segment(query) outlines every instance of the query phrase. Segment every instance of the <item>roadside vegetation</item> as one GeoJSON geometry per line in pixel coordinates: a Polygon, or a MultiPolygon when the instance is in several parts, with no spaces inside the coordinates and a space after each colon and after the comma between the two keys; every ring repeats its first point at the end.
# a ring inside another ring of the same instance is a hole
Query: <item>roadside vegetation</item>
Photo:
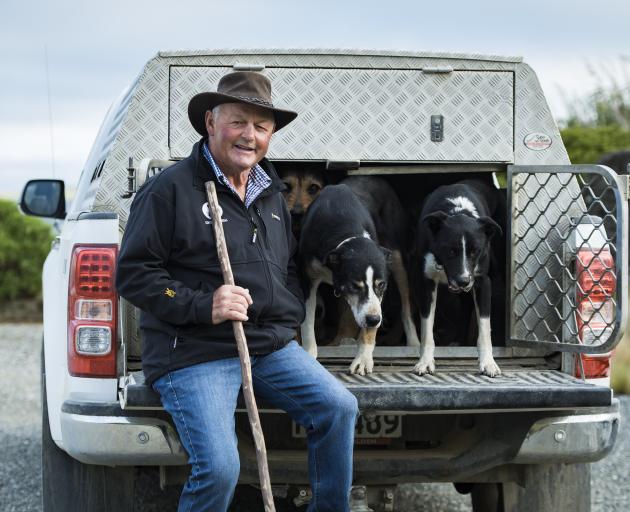
{"type": "Polygon", "coordinates": [[[41,316],[41,270],[53,237],[51,227],[40,219],[22,215],[14,201],[0,200],[0,320],[11,320],[34,321],[41,316]]]}
{"type": "Polygon", "coordinates": [[[597,77],[598,85],[594,91],[584,97],[567,99],[566,106],[568,113],[567,118],[560,121],[562,138],[571,159],[572,163],[598,163],[604,154],[620,151],[630,150],[630,56],[622,56],[616,63],[591,68],[592,76],[597,77]]]}

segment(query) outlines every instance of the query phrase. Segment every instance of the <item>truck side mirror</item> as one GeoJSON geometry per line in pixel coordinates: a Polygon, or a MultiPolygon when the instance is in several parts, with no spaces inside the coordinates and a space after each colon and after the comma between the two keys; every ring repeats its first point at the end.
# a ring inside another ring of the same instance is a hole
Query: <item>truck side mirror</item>
{"type": "Polygon", "coordinates": [[[63,180],[55,180],[45,179],[43,180],[31,180],[26,183],[19,204],[22,211],[27,215],[60,219],[64,219],[66,214],[65,203],[65,189],[63,180]]]}

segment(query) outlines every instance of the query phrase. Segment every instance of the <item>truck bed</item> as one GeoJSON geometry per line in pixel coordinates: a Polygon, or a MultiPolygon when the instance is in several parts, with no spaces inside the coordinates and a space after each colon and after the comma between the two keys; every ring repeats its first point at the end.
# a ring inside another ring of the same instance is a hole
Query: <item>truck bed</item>
{"type": "MultiPolygon", "coordinates": [[[[491,378],[478,373],[475,359],[437,360],[437,374],[419,376],[411,371],[415,360],[375,358],[375,372],[365,376],[349,374],[347,367],[350,361],[343,358],[328,359],[322,358],[321,363],[357,397],[360,411],[411,413],[459,411],[484,412],[565,409],[610,406],[612,402],[612,392],[610,388],[593,385],[556,370],[545,367],[543,358],[523,358],[507,360],[498,360],[503,372],[499,377],[491,378]]],[[[122,381],[120,398],[122,409],[161,409],[160,397],[145,383],[142,371],[136,371],[128,374],[122,381]]],[[[263,402],[258,407],[263,410],[268,409],[263,402]]],[[[245,408],[241,399],[240,407],[245,408]]]]}

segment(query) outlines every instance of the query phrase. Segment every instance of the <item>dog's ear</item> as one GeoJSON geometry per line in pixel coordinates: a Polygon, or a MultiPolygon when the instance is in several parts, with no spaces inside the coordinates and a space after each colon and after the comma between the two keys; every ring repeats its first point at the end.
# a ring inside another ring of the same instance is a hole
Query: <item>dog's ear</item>
{"type": "Polygon", "coordinates": [[[387,266],[390,266],[392,261],[392,251],[382,246],[379,246],[379,248],[383,254],[384,255],[387,266]]]}
{"type": "Polygon", "coordinates": [[[427,215],[422,218],[421,222],[425,224],[428,228],[434,237],[438,233],[448,216],[445,212],[441,211],[437,211],[427,215]]]}
{"type": "Polygon", "coordinates": [[[502,235],[502,230],[500,226],[494,220],[489,217],[481,217],[477,219],[482,229],[488,238],[498,235],[498,236],[502,235]]]}

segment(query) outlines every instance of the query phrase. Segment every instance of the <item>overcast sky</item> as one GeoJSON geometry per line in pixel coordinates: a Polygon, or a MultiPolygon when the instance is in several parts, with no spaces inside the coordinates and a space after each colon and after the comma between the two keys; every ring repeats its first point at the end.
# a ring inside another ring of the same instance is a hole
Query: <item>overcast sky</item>
{"type": "Polygon", "coordinates": [[[159,50],[221,48],[350,48],[443,51],[523,56],[537,73],[557,118],[566,114],[566,101],[588,94],[598,82],[588,68],[622,70],[630,58],[630,0],[549,0],[540,2],[501,0],[454,0],[437,2],[389,0],[337,1],[266,0],[217,1],[111,0],[107,2],[56,0],[0,0],[0,197],[16,197],[27,179],[55,175],[74,188],[101,122],[111,102],[138,73],[146,61],[159,50]]]}

